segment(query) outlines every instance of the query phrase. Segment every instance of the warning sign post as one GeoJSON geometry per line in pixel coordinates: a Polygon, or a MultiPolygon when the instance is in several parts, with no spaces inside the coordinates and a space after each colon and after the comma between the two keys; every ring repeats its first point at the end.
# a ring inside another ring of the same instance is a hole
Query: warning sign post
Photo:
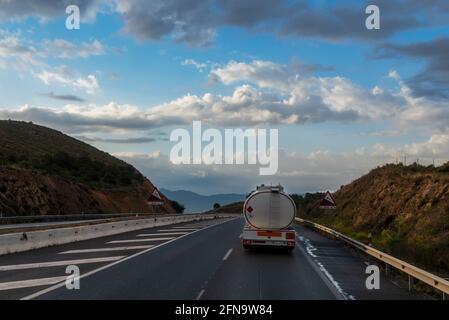
{"type": "Polygon", "coordinates": [[[154,189],[150,196],[148,200],[148,204],[153,205],[164,205],[164,201],[163,201],[162,197],[157,189],[158,188],[154,188],[154,189]]]}
{"type": "Polygon", "coordinates": [[[333,210],[337,208],[337,205],[335,200],[331,193],[328,191],[327,191],[324,198],[321,200],[319,208],[322,209],[333,210]]]}

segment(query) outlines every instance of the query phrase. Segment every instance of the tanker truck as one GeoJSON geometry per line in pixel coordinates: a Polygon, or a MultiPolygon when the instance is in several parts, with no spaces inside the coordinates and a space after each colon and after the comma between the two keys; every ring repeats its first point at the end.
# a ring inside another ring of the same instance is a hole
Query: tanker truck
{"type": "Polygon", "coordinates": [[[282,185],[274,186],[266,186],[262,185],[257,187],[256,191],[249,195],[244,204],[243,209],[243,215],[245,219],[245,224],[242,236],[242,244],[245,249],[249,249],[257,247],[278,247],[293,251],[296,241],[296,235],[295,231],[291,226],[296,215],[296,206],[292,198],[285,193],[282,185]]]}

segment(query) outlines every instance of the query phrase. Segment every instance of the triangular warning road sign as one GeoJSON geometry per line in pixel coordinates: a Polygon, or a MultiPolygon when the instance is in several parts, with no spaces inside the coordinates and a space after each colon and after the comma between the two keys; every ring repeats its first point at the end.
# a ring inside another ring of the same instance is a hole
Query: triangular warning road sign
{"type": "Polygon", "coordinates": [[[336,209],[337,207],[337,205],[335,200],[331,193],[328,191],[327,191],[323,199],[321,200],[320,205],[320,209],[336,209]]]}
{"type": "Polygon", "coordinates": [[[151,205],[163,205],[164,203],[164,199],[163,201],[162,197],[156,187],[155,187],[148,200],[148,203],[151,205]]]}
{"type": "Polygon", "coordinates": [[[158,189],[157,191],[157,188],[154,188],[154,190],[152,194],[153,196],[159,200],[162,200],[161,194],[160,196],[158,189]]]}

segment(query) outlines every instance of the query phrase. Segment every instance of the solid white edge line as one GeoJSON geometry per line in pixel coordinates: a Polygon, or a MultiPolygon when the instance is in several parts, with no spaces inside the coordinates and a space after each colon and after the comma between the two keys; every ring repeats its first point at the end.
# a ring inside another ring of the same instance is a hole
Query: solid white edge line
{"type": "MultiPolygon", "coordinates": [[[[300,242],[296,241],[296,246],[301,253],[306,259],[319,276],[330,290],[337,300],[348,300],[346,296],[339,292],[338,290],[328,278],[319,268],[308,254],[301,246],[300,242]]],[[[296,240],[298,240],[298,236],[297,238],[296,240]]]]}
{"type": "MultiPolygon", "coordinates": [[[[81,275],[79,279],[82,279],[112,267],[121,263],[127,261],[151,251],[168,244],[201,231],[227,223],[236,219],[238,219],[241,217],[237,217],[215,224],[205,228],[197,230],[187,234],[155,246],[146,250],[142,251],[118,261],[116,261],[107,265],[91,271],[85,274],[81,275]]],[[[32,294],[24,297],[19,300],[31,300],[45,294],[55,290],[64,286],[65,286],[65,281],[55,285],[32,294]]]]}
{"type": "Polygon", "coordinates": [[[225,255],[222,260],[225,261],[228,259],[231,254],[233,250],[233,248],[232,248],[230,249],[229,249],[225,255]]]}

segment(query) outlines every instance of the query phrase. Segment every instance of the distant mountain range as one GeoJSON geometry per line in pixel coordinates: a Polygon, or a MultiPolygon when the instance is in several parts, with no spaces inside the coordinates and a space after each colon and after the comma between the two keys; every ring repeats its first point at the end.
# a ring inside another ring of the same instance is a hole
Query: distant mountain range
{"type": "Polygon", "coordinates": [[[176,191],[172,191],[165,189],[161,189],[161,192],[170,199],[176,201],[181,204],[186,208],[185,213],[200,212],[204,212],[213,209],[213,205],[217,203],[223,206],[228,204],[237,202],[242,201],[247,197],[243,194],[225,194],[207,195],[202,195],[189,191],[182,190],[176,191]]]}

